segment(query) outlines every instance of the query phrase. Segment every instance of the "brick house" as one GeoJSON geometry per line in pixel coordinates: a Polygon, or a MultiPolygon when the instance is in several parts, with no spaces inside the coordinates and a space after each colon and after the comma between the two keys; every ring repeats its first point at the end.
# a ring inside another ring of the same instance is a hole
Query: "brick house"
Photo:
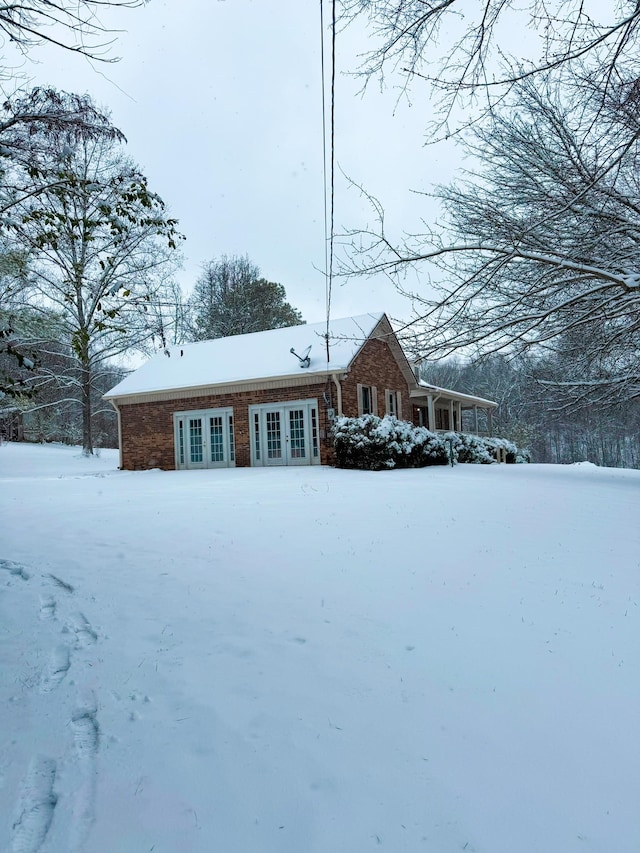
{"type": "Polygon", "coordinates": [[[330,464],[332,460],[330,433],[334,416],[370,413],[389,414],[436,429],[461,429],[463,407],[495,407],[493,402],[418,382],[385,314],[368,314],[332,321],[328,344],[325,323],[304,325],[171,347],[141,366],[104,396],[118,412],[120,468],[132,470],[153,468],[180,469],[243,466],[330,464]]]}

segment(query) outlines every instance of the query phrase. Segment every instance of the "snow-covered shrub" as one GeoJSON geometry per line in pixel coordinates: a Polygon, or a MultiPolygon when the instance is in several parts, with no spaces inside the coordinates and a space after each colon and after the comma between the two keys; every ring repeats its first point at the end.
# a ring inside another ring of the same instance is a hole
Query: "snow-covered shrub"
{"type": "Polygon", "coordinates": [[[527,463],[531,461],[530,451],[518,448],[513,442],[502,438],[478,436],[473,434],[448,432],[442,436],[446,449],[449,461],[454,463],[489,464],[499,461],[500,451],[504,451],[504,458],[507,463],[527,463]]]}
{"type": "Polygon", "coordinates": [[[495,458],[497,458],[497,452],[500,448],[505,451],[506,458],[506,462],[510,464],[517,463],[529,463],[531,460],[530,450],[518,448],[516,444],[506,439],[493,437],[484,439],[488,447],[494,452],[495,458]]]}
{"type": "Polygon", "coordinates": [[[485,464],[491,464],[497,460],[497,456],[492,452],[488,443],[489,440],[476,435],[464,433],[457,435],[459,442],[457,449],[457,461],[460,463],[485,464]]]}
{"type": "Polygon", "coordinates": [[[505,439],[482,437],[472,434],[449,432],[442,435],[433,433],[423,427],[417,427],[391,416],[382,418],[369,414],[354,418],[341,417],[336,420],[333,428],[334,444],[337,467],[379,470],[400,467],[418,467],[459,463],[490,464],[498,460],[500,450],[504,451],[507,462],[530,462],[529,451],[518,449],[514,443],[505,439]]]}
{"type": "Polygon", "coordinates": [[[424,427],[415,427],[416,431],[419,432],[421,439],[421,453],[422,461],[419,467],[434,465],[445,465],[450,463],[448,449],[441,437],[437,434],[431,432],[424,427]]]}
{"type": "Polygon", "coordinates": [[[400,467],[421,467],[427,465],[446,464],[447,460],[446,451],[440,438],[423,427],[416,427],[409,423],[390,416],[382,418],[369,414],[354,418],[341,417],[336,420],[333,431],[337,467],[379,470],[400,467]]]}
{"type": "Polygon", "coordinates": [[[452,465],[456,464],[458,461],[458,454],[461,447],[461,439],[460,435],[451,431],[438,436],[443,440],[443,444],[447,457],[447,462],[452,465]]]}

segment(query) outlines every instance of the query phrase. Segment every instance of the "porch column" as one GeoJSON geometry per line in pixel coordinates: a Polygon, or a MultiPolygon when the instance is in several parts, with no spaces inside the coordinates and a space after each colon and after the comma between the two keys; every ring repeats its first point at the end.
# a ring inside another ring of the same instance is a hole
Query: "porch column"
{"type": "Polygon", "coordinates": [[[479,428],[478,413],[478,406],[474,404],[473,408],[474,414],[474,425],[475,433],[477,436],[479,428]]]}
{"type": "Polygon", "coordinates": [[[488,432],[489,436],[492,436],[492,408],[488,408],[487,410],[488,424],[488,432]]]}
{"type": "Polygon", "coordinates": [[[435,431],[435,411],[433,395],[428,395],[427,400],[427,409],[428,419],[427,428],[431,431],[435,431]]]}
{"type": "Polygon", "coordinates": [[[449,430],[454,431],[454,401],[450,399],[448,408],[449,410],[449,430]]]}

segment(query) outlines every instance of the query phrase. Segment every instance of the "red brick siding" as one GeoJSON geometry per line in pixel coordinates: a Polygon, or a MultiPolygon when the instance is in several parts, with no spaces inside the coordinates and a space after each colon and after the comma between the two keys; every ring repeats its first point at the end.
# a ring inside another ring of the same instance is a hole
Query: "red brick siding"
{"type": "Polygon", "coordinates": [[[175,469],[174,435],[173,416],[175,412],[233,407],[235,442],[235,464],[239,467],[250,466],[250,438],[248,410],[251,405],[309,399],[317,399],[319,407],[320,452],[322,464],[328,464],[332,456],[326,440],[322,439],[323,431],[326,436],[329,429],[323,395],[327,385],[321,384],[227,394],[217,394],[174,400],[120,405],[122,440],[122,467],[128,471],[158,467],[167,470],[175,469]]]}
{"type": "MultiPolygon", "coordinates": [[[[122,467],[128,470],[159,468],[170,470],[175,468],[173,415],[177,412],[218,408],[233,408],[234,422],[236,467],[250,466],[250,434],[248,416],[249,406],[271,402],[275,403],[307,399],[317,399],[319,406],[320,454],[322,464],[331,464],[333,460],[327,409],[323,396],[325,392],[335,409],[337,403],[334,382],[286,388],[197,396],[184,399],[120,405],[122,440],[122,467]]],[[[412,420],[413,412],[407,382],[388,344],[384,341],[372,339],[366,342],[354,361],[346,379],[342,381],[342,405],[345,416],[358,416],[357,385],[363,384],[377,387],[378,415],[385,415],[385,389],[402,392],[402,419],[412,420]]]]}
{"type": "Polygon", "coordinates": [[[357,384],[362,384],[377,387],[378,416],[385,416],[385,390],[401,391],[402,419],[412,421],[413,407],[410,402],[408,384],[388,344],[381,340],[371,339],[366,342],[354,361],[347,378],[342,383],[342,402],[343,414],[348,417],[358,416],[357,384]]]}

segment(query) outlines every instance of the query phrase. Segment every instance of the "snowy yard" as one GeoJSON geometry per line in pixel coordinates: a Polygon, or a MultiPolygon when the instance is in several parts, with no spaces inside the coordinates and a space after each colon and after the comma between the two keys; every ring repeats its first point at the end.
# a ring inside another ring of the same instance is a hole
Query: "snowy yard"
{"type": "Polygon", "coordinates": [[[487,853],[636,853],[640,848],[640,472],[580,466],[466,466],[374,473],[315,468],[119,473],[115,451],[87,461],[71,448],[5,445],[0,450],[0,850],[21,853],[353,853],[370,850],[487,853]]]}

